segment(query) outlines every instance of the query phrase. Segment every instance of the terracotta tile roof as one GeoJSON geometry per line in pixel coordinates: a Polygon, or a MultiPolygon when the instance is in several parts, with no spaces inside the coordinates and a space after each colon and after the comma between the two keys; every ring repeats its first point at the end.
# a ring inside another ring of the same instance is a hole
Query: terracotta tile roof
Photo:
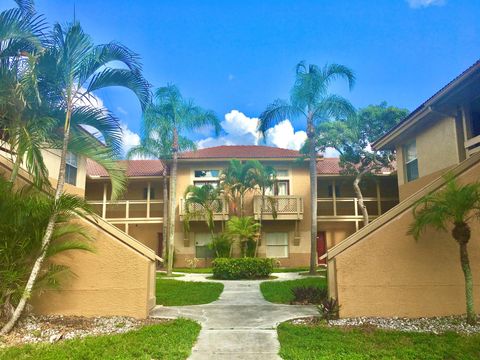
{"type": "MultiPolygon", "coordinates": [[[[341,171],[341,168],[339,164],[340,158],[323,158],[317,162],[317,175],[340,175],[341,171]]],[[[379,170],[379,174],[386,173],[391,173],[395,172],[396,164],[397,163],[393,163],[394,169],[385,168],[380,171],[379,170]]]]}
{"type": "MultiPolygon", "coordinates": [[[[127,177],[143,177],[158,176],[162,176],[165,164],[160,160],[123,160],[118,162],[126,169],[127,177]]],[[[97,163],[91,160],[87,159],[87,175],[91,177],[109,177],[105,169],[97,163]]]]}
{"type": "Polygon", "coordinates": [[[201,159],[224,158],[230,159],[235,158],[249,158],[253,159],[268,158],[297,158],[301,155],[298,151],[274,147],[250,145],[222,145],[224,146],[219,146],[195,150],[178,154],[180,159],[201,159]]]}

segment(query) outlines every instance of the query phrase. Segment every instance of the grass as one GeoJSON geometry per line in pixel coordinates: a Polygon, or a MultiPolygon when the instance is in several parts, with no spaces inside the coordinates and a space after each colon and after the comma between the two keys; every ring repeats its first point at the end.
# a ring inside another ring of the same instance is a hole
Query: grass
{"type": "Polygon", "coordinates": [[[260,284],[260,289],[264,298],[268,301],[274,303],[289,304],[293,299],[291,289],[298,286],[315,286],[321,288],[327,287],[326,278],[311,277],[307,277],[302,279],[283,281],[270,281],[264,282],[260,284]]]}
{"type": "Polygon", "coordinates": [[[302,272],[307,271],[310,269],[307,267],[297,267],[287,268],[282,267],[278,268],[274,268],[273,272],[276,273],[285,273],[298,272],[302,272]]]}
{"type": "Polygon", "coordinates": [[[158,272],[157,270],[157,279],[160,278],[166,278],[166,277],[170,278],[177,277],[182,277],[186,275],[183,274],[172,274],[171,276],[167,276],[167,273],[165,272],[158,272]]]}
{"type": "Polygon", "coordinates": [[[377,359],[418,360],[453,359],[471,360],[480,358],[480,335],[461,335],[453,333],[447,333],[439,335],[422,333],[392,331],[369,329],[356,329],[330,328],[323,326],[294,325],[290,323],[282,323],[277,329],[281,347],[280,354],[283,359],[292,360],[314,359],[339,360],[345,359],[352,360],[377,359]]]}
{"type": "Polygon", "coordinates": [[[208,268],[177,268],[173,269],[174,272],[193,273],[212,273],[212,268],[210,267],[208,268]]]}
{"type": "Polygon", "coordinates": [[[206,282],[191,282],[168,279],[157,278],[156,285],[156,303],[160,305],[173,306],[193,305],[210,303],[218,299],[224,287],[222,283],[206,282]]]}
{"type": "Polygon", "coordinates": [[[159,324],[145,326],[137,330],[122,334],[95,336],[64,341],[54,344],[32,344],[0,349],[0,360],[21,359],[50,360],[85,359],[149,359],[182,360],[188,357],[200,330],[200,325],[190,320],[180,319],[159,324]]]}

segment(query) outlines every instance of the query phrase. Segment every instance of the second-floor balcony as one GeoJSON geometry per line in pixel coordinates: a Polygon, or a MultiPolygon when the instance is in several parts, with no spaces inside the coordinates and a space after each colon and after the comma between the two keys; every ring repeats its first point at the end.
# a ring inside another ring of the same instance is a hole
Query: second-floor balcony
{"type": "MultiPolygon", "coordinates": [[[[358,199],[355,197],[340,197],[330,198],[317,198],[317,217],[319,221],[361,221],[363,218],[361,211],[358,204],[358,199]]],[[[364,197],[364,203],[371,219],[373,219],[379,216],[394,207],[398,202],[398,198],[390,198],[364,197]]]]}
{"type": "MultiPolygon", "coordinates": [[[[187,212],[185,198],[181,198],[179,204],[179,211],[180,219],[182,222],[189,213],[189,221],[205,221],[205,217],[202,215],[205,211],[203,206],[199,204],[195,203],[190,203],[188,211],[187,212]]],[[[213,221],[224,221],[229,219],[229,212],[227,200],[223,198],[218,198],[218,205],[213,214],[213,221]]]]}
{"type": "Polygon", "coordinates": [[[88,203],[99,216],[113,224],[123,224],[154,223],[159,223],[163,222],[163,200],[119,200],[113,201],[107,200],[103,201],[89,200],[88,203]]]}
{"type": "Polygon", "coordinates": [[[280,195],[276,196],[265,196],[263,200],[263,211],[262,208],[262,196],[254,196],[254,216],[256,220],[259,220],[261,216],[263,220],[299,220],[303,219],[303,214],[304,210],[302,197],[289,195],[280,195]]]}

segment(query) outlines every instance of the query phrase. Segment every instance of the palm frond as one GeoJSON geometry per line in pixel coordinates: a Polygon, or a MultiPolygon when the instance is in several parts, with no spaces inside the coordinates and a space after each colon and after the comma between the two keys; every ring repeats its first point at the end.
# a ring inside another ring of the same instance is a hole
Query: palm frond
{"type": "Polygon", "coordinates": [[[265,134],[267,130],[275,125],[280,122],[286,119],[293,119],[302,114],[305,115],[302,109],[294,106],[284,100],[277,99],[271,104],[267,106],[266,110],[261,113],[259,117],[259,126],[258,130],[263,134],[265,134]]]}

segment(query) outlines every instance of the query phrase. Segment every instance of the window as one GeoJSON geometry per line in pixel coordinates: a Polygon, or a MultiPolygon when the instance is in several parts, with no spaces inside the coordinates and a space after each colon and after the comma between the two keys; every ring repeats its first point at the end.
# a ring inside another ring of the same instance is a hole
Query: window
{"type": "Polygon", "coordinates": [[[286,169],[277,169],[276,172],[276,177],[279,178],[288,178],[288,170],[286,169]]]}
{"type": "MultiPolygon", "coordinates": [[[[144,188],[143,191],[143,198],[146,200],[148,197],[148,188],[144,188]]],[[[155,193],[154,188],[150,188],[150,199],[155,199],[155,193]]]]}
{"type": "MultiPolygon", "coordinates": [[[[328,197],[333,197],[333,185],[328,185],[328,197]]],[[[340,197],[340,187],[339,185],[335,185],[335,195],[336,197],[340,197]]]]}
{"type": "Polygon", "coordinates": [[[195,233],[195,236],[196,258],[212,258],[214,253],[208,246],[212,241],[212,239],[211,234],[207,233],[195,233]]]}
{"type": "Polygon", "coordinates": [[[278,232],[274,233],[268,233],[265,235],[266,239],[266,256],[273,258],[284,258],[288,257],[288,233],[284,232],[278,232]]]}
{"type": "Polygon", "coordinates": [[[77,157],[76,155],[70,152],[68,152],[66,158],[66,165],[65,182],[72,185],[76,185],[77,173],[78,164],[77,157]]]}
{"type": "Polygon", "coordinates": [[[213,186],[214,188],[218,187],[220,171],[219,170],[209,169],[204,170],[200,169],[198,170],[194,170],[194,185],[198,187],[201,187],[208,184],[213,186]]]}
{"type": "Polygon", "coordinates": [[[408,144],[404,147],[404,155],[405,167],[406,181],[409,182],[414,180],[419,177],[418,166],[417,154],[416,149],[416,143],[415,141],[408,144]]]}

